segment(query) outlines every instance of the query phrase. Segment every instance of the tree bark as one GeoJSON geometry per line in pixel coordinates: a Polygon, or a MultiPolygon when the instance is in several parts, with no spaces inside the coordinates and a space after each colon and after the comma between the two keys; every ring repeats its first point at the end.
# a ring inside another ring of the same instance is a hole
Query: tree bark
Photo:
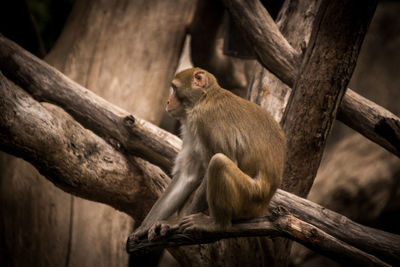
{"type": "Polygon", "coordinates": [[[20,86],[26,90],[38,101],[44,101],[53,103],[65,109],[85,127],[98,133],[118,150],[122,150],[128,153],[134,153],[159,166],[169,173],[174,157],[180,149],[181,145],[180,139],[148,122],[132,115],[107,101],[76,83],[49,65],[27,52],[11,41],[0,35],[0,66],[6,76],[15,81],[20,86]]]}
{"type": "Polygon", "coordinates": [[[286,190],[302,196],[307,195],[313,183],[320,162],[327,137],[331,129],[333,121],[354,69],[361,45],[376,7],[377,1],[334,1],[322,1],[316,19],[308,47],[302,63],[302,68],[294,86],[282,122],[287,139],[287,146],[286,163],[281,187],[286,190]],[[302,177],[301,181],[298,177],[302,177]]]}
{"type": "Polygon", "coordinates": [[[299,65],[300,61],[299,54],[287,41],[282,35],[277,26],[267,11],[263,6],[259,0],[252,0],[248,1],[240,0],[222,0],[225,6],[235,21],[237,26],[252,43],[254,51],[258,57],[260,62],[268,62],[268,68],[274,73],[281,73],[280,77],[283,82],[289,84],[295,80],[298,70],[297,66],[299,65]],[[267,52],[266,47],[270,50],[267,52]]]}
{"type": "MultiPolygon", "coordinates": [[[[312,29],[312,27],[320,1],[298,1],[286,0],[277,18],[276,23],[285,38],[287,39],[291,46],[298,51],[304,51],[308,44],[312,29]]],[[[274,117],[276,121],[280,122],[282,118],[285,108],[291,92],[291,88],[284,83],[267,69],[260,64],[258,64],[255,69],[252,83],[249,88],[248,99],[258,104],[270,113],[274,117]]]]}
{"type": "MultiPolygon", "coordinates": [[[[172,235],[155,241],[142,240],[139,244],[133,241],[128,242],[128,251],[135,252],[149,248],[179,246],[198,243],[205,243],[214,242],[222,238],[229,238],[241,236],[253,236],[266,235],[270,237],[285,236],[302,244],[339,262],[348,261],[360,264],[365,263],[373,263],[384,264],[371,255],[377,256],[392,264],[400,262],[400,236],[357,224],[353,221],[335,212],[329,210],[324,207],[279,189],[271,201],[271,216],[237,223],[227,230],[198,230],[199,228],[186,232],[180,232],[178,225],[171,225],[171,229],[175,229],[172,235]],[[362,257],[366,258],[367,262],[363,262],[362,257]],[[370,253],[370,255],[362,251],[370,253]]],[[[195,225],[201,226],[205,223],[199,218],[194,218],[195,225]]]]}
{"type": "MultiPolygon", "coordinates": [[[[396,214],[400,211],[399,190],[400,158],[387,151],[340,123],[335,123],[333,130],[328,139],[327,147],[316,178],[307,199],[335,211],[357,222],[391,232],[398,233],[398,227],[400,220],[396,214]]],[[[356,89],[358,93],[368,98],[390,110],[395,114],[400,114],[400,107],[398,103],[400,93],[397,89],[400,79],[396,71],[397,64],[400,60],[400,53],[394,43],[399,43],[400,20],[397,14],[400,12],[400,2],[379,2],[378,6],[363,44],[356,68],[351,79],[349,87],[356,89]]],[[[320,257],[309,250],[299,245],[294,245],[291,257],[296,266],[308,260],[316,261],[320,257]]]]}
{"type": "Polygon", "coordinates": [[[34,165],[39,172],[61,189],[67,192],[83,198],[107,204],[130,215],[140,222],[146,215],[148,211],[166,187],[170,180],[168,176],[157,167],[139,158],[131,156],[127,157],[91,131],[84,128],[61,108],[48,103],[40,103],[35,100],[27,93],[12,83],[0,72],[0,109],[3,115],[0,122],[1,149],[16,156],[21,157],[34,165]],[[140,201],[145,198],[149,201],[140,201]]]}
{"type": "Polygon", "coordinates": [[[349,91],[343,100],[338,113],[338,119],[348,126],[361,133],[366,137],[375,142],[394,154],[400,157],[400,119],[390,112],[371,101],[364,98],[352,91],[349,91]]]}

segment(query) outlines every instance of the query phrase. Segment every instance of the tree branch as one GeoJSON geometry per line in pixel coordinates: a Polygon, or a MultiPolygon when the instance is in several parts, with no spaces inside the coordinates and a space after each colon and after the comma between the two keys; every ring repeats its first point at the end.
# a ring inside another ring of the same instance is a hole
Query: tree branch
{"type": "Polygon", "coordinates": [[[279,79],[288,84],[292,84],[296,77],[300,63],[300,53],[295,50],[287,41],[280,32],[274,21],[267,11],[263,6],[260,1],[232,0],[223,0],[224,5],[229,11],[235,21],[237,26],[248,38],[252,42],[255,52],[261,63],[268,62],[268,68],[274,73],[280,73],[279,79]]]}
{"type": "MultiPolygon", "coordinates": [[[[242,1],[244,0],[224,0],[225,7],[229,10],[239,29],[245,34],[256,49],[255,50],[262,65],[291,87],[294,85],[296,74],[300,66],[299,61],[291,60],[294,56],[289,52],[282,53],[277,56],[275,51],[293,51],[293,49],[288,48],[286,39],[280,34],[276,34],[277,26],[271,24],[271,17],[258,0],[242,1]],[[296,64],[289,67],[285,64],[293,64],[296,64]],[[291,74],[286,73],[288,70],[292,70],[291,74]],[[280,57],[287,57],[285,61],[280,57]],[[257,32],[264,33],[261,35],[257,32]]],[[[373,103],[360,95],[347,88],[347,92],[343,98],[342,103],[339,107],[337,119],[341,120],[347,125],[394,154],[400,156],[399,138],[400,134],[400,119],[382,107],[373,103]],[[381,118],[381,120],[371,120],[371,118],[381,118]],[[383,129],[379,126],[384,123],[383,129]]]]}
{"type": "Polygon", "coordinates": [[[364,226],[357,223],[342,215],[328,209],[320,205],[290,193],[283,190],[278,189],[277,193],[273,197],[270,204],[271,208],[276,208],[283,207],[296,217],[303,221],[307,222],[327,233],[351,245],[369,253],[376,255],[381,258],[390,263],[400,262],[400,235],[391,234],[377,229],[364,226]]]}
{"type": "Polygon", "coordinates": [[[400,157],[400,119],[395,115],[382,107],[350,90],[349,89],[343,100],[337,115],[337,118],[348,126],[361,133],[366,137],[385,148],[387,150],[400,157]]]}
{"type": "MultiPolygon", "coordinates": [[[[225,230],[207,230],[202,227],[203,222],[200,220],[194,221],[195,227],[190,231],[182,232],[179,228],[179,222],[175,225],[169,226],[173,230],[165,237],[161,237],[153,241],[146,239],[141,240],[138,242],[132,239],[128,239],[127,250],[132,253],[140,253],[144,251],[156,248],[180,246],[214,242],[221,239],[226,238],[258,236],[267,236],[272,237],[283,236],[287,237],[339,262],[347,264],[352,263],[360,265],[373,266],[390,266],[374,256],[360,250],[359,247],[365,239],[356,235],[352,235],[352,243],[357,245],[352,246],[335,235],[337,225],[330,223],[330,221],[320,228],[299,218],[300,217],[314,217],[310,222],[319,221],[324,221],[326,215],[321,213],[316,213],[311,206],[318,211],[323,209],[323,207],[284,191],[278,190],[272,201],[274,203],[271,207],[271,215],[267,217],[263,217],[235,223],[229,228],[225,230]],[[299,210],[296,206],[292,207],[291,204],[299,200],[308,207],[304,210],[299,210]],[[276,205],[276,203],[286,203],[283,205],[276,205]]],[[[382,254],[382,250],[390,250],[392,254],[385,258],[392,262],[397,262],[400,249],[396,244],[400,244],[400,236],[387,233],[367,227],[352,222],[346,224],[345,231],[353,232],[364,231],[369,238],[373,240],[382,239],[381,235],[385,236],[384,244],[376,243],[375,250],[369,252],[372,254],[382,254]],[[391,243],[390,247],[386,246],[391,243]]]]}
{"type": "Polygon", "coordinates": [[[11,82],[0,72],[0,149],[15,156],[20,157],[31,163],[48,179],[64,191],[80,197],[108,204],[130,215],[139,222],[145,217],[148,211],[166,187],[170,180],[168,176],[159,168],[139,158],[132,156],[127,157],[116,150],[101,138],[83,127],[60,108],[46,103],[41,104],[34,100],[31,96],[11,82]]]}
{"type": "Polygon", "coordinates": [[[175,156],[180,149],[181,143],[180,139],[148,122],[133,116],[71,80],[60,72],[43,61],[34,56],[0,34],[0,69],[8,78],[26,90],[38,101],[44,101],[52,103],[61,107],[87,128],[92,130],[105,139],[117,149],[122,149],[127,153],[135,153],[168,172],[173,163],[175,156]]]}
{"type": "Polygon", "coordinates": [[[326,139],[330,131],[338,109],[356,64],[361,45],[377,4],[375,0],[361,2],[349,0],[335,1],[323,0],[320,5],[308,47],[304,57],[300,73],[297,79],[290,97],[281,123],[286,134],[287,142],[286,161],[281,188],[304,197],[308,194],[316,175],[325,145],[326,139]]]}

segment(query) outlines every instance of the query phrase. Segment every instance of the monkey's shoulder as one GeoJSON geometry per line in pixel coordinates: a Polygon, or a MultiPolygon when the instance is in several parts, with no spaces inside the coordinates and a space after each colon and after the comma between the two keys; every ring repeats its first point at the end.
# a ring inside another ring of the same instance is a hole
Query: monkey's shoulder
{"type": "Polygon", "coordinates": [[[205,126],[209,125],[213,126],[224,125],[234,126],[242,128],[246,128],[256,130],[263,130],[262,127],[269,127],[272,122],[272,124],[276,123],[269,113],[256,104],[242,98],[224,89],[217,90],[211,95],[205,98],[202,104],[198,106],[198,108],[195,112],[196,116],[195,117],[200,125],[205,126]]]}
{"type": "Polygon", "coordinates": [[[245,148],[249,145],[261,148],[267,143],[265,141],[277,142],[280,143],[283,135],[279,126],[271,116],[267,112],[257,105],[253,103],[232,94],[233,93],[222,91],[218,91],[204,100],[193,112],[192,117],[192,132],[199,137],[201,141],[218,150],[226,151],[224,150],[234,151],[242,147],[245,148]]]}

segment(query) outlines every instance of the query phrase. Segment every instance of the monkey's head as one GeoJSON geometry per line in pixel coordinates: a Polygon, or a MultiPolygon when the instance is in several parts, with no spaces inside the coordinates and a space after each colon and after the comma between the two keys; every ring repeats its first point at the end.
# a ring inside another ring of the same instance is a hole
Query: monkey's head
{"type": "Polygon", "coordinates": [[[211,74],[204,70],[199,68],[192,68],[183,71],[177,74],[171,83],[171,93],[167,102],[166,111],[173,117],[177,119],[184,119],[188,111],[192,108],[206,95],[208,90],[218,84],[217,83],[215,77],[211,74]]]}

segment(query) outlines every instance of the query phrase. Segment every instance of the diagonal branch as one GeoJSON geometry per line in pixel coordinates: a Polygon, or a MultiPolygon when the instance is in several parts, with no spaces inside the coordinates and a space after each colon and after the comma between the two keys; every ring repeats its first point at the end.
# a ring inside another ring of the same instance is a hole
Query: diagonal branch
{"type": "Polygon", "coordinates": [[[168,176],[159,168],[137,157],[127,156],[116,150],[104,140],[92,132],[86,129],[59,107],[45,103],[40,103],[34,99],[26,92],[8,80],[0,71],[0,149],[15,156],[20,157],[29,162],[43,175],[58,187],[67,192],[83,198],[107,204],[130,215],[139,222],[144,218],[151,207],[166,187],[170,180],[168,176]],[[144,199],[147,201],[137,201],[144,199]]]}
{"type": "MultiPolygon", "coordinates": [[[[262,65],[291,87],[294,85],[297,73],[300,66],[300,60],[291,60],[299,56],[293,50],[287,47],[288,43],[282,34],[277,34],[277,26],[273,23],[272,19],[259,0],[223,0],[224,5],[230,12],[238,27],[248,38],[255,48],[255,51],[262,65]],[[275,53],[280,50],[280,55],[275,53]],[[287,64],[295,64],[291,66],[287,66],[287,64]],[[286,60],[281,58],[286,56],[286,60]]],[[[400,119],[384,108],[375,104],[348,88],[343,98],[342,103],[339,107],[337,119],[343,122],[347,125],[394,154],[400,157],[400,119]]]]}
{"type": "Polygon", "coordinates": [[[63,108],[83,125],[97,133],[116,148],[121,149],[128,153],[133,152],[168,172],[176,153],[180,150],[181,142],[177,137],[163,130],[148,122],[134,116],[106,101],[89,90],[74,82],[57,70],[20,47],[0,34],[0,68],[4,75],[26,90],[38,101],[50,102],[63,108]]]}
{"type": "Polygon", "coordinates": [[[268,68],[271,72],[280,74],[279,78],[284,82],[288,84],[292,84],[297,75],[301,54],[294,49],[288,42],[281,33],[271,16],[263,6],[260,1],[256,0],[246,1],[248,0],[224,0],[222,1],[234,19],[237,26],[251,42],[254,50],[258,58],[261,63],[267,62],[268,68]]]}
{"type": "Polygon", "coordinates": [[[271,208],[285,207],[293,216],[311,224],[325,232],[349,244],[362,250],[375,255],[391,263],[400,262],[400,236],[392,234],[373,228],[363,226],[340,214],[325,208],[320,205],[290,193],[279,189],[271,201],[271,208]]]}
{"type": "MultiPolygon", "coordinates": [[[[132,253],[138,253],[157,248],[173,247],[187,245],[210,243],[225,238],[261,236],[267,236],[271,237],[284,236],[300,243],[317,252],[344,264],[352,264],[370,266],[390,266],[376,257],[361,250],[356,246],[350,245],[334,236],[335,229],[327,227],[323,229],[317,227],[298,218],[282,206],[272,208],[272,216],[258,218],[246,221],[234,223],[230,228],[223,230],[213,230],[203,227],[204,222],[195,216],[193,220],[194,227],[190,230],[183,231],[179,227],[179,223],[170,226],[171,231],[165,237],[159,237],[155,240],[151,241],[147,239],[140,240],[139,242],[132,239],[128,240],[127,246],[127,250],[132,253]]],[[[400,241],[400,237],[392,234],[391,241],[396,242],[400,241]]],[[[369,227],[363,227],[363,230],[369,230],[369,227]]],[[[390,258],[391,262],[396,259],[390,258]]],[[[292,194],[285,192],[285,194],[292,195],[292,194]]],[[[372,234],[370,237],[375,238],[372,234]]]]}

